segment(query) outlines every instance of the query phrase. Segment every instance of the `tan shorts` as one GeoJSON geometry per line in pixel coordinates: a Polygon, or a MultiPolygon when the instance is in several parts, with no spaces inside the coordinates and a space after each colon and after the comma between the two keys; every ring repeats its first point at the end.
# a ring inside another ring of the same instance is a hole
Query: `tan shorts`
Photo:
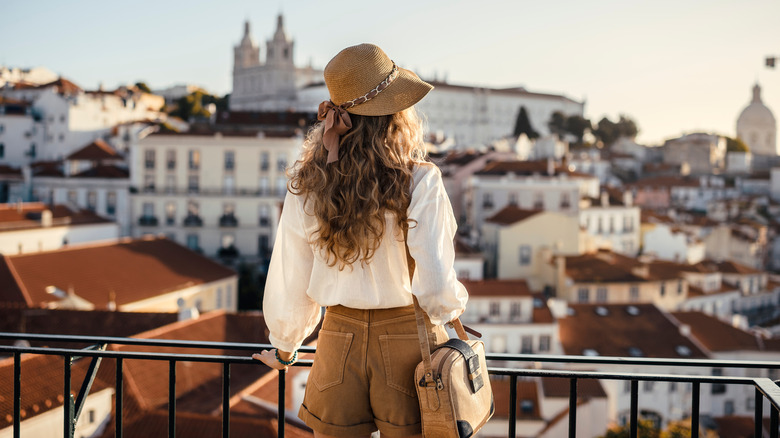
{"type": "MultiPolygon", "coordinates": [[[[304,399],[298,415],[309,427],[320,433],[337,436],[366,435],[378,430],[387,437],[421,434],[419,405],[413,380],[415,366],[422,361],[413,306],[398,308],[368,310],[354,309],[341,306],[333,306],[327,308],[318,338],[316,354],[306,387],[304,399]]],[[[428,324],[429,338],[432,344],[437,345],[447,341],[448,336],[443,326],[432,327],[428,324]]]]}

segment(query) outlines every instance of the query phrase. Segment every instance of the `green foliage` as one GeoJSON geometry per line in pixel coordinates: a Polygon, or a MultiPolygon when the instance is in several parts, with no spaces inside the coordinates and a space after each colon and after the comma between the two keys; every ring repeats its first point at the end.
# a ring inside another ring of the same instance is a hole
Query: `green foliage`
{"type": "Polygon", "coordinates": [[[140,81],[135,84],[135,85],[139,90],[146,93],[150,93],[152,92],[151,90],[145,82],[140,81]]]}
{"type": "Polygon", "coordinates": [[[530,139],[535,139],[539,137],[539,133],[535,131],[531,125],[530,121],[528,117],[527,112],[524,106],[521,106],[518,113],[513,133],[514,136],[519,136],[524,133],[530,139]]]}
{"type": "Polygon", "coordinates": [[[567,117],[562,113],[557,111],[552,114],[550,119],[548,122],[548,127],[551,133],[558,135],[559,138],[562,138],[567,132],[566,127],[567,117]]]}
{"type": "MultiPolygon", "coordinates": [[[[661,438],[660,431],[654,427],[652,420],[640,419],[638,425],[637,430],[639,438],[661,438]]],[[[607,431],[607,433],[599,438],[630,438],[630,425],[625,425],[625,426],[613,428],[607,431]]]]}
{"type": "Polygon", "coordinates": [[[227,109],[228,99],[228,95],[221,97],[214,96],[200,91],[196,91],[188,95],[178,99],[175,103],[175,107],[169,112],[170,115],[178,117],[184,120],[189,120],[192,118],[207,118],[212,116],[207,107],[213,103],[218,111],[227,109]]]}
{"type": "Polygon", "coordinates": [[[590,120],[578,115],[574,115],[567,118],[565,126],[566,131],[571,134],[577,138],[577,144],[582,145],[583,143],[583,138],[586,131],[592,131],[592,125],[590,120]]]}
{"type": "Polygon", "coordinates": [[[618,122],[613,122],[606,117],[603,117],[597,124],[592,133],[607,147],[612,145],[617,140],[622,137],[634,138],[638,132],[638,128],[635,122],[627,116],[620,115],[618,122]]]}
{"type": "Polygon", "coordinates": [[[727,148],[727,152],[749,152],[750,150],[748,146],[739,138],[726,137],[727,142],[726,146],[727,148]]]}

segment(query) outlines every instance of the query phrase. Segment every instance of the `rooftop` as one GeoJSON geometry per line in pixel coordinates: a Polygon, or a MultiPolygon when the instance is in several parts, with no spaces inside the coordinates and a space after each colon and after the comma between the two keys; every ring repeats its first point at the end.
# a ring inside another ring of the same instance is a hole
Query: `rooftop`
{"type": "Polygon", "coordinates": [[[461,280],[461,282],[467,289],[470,297],[531,297],[532,295],[525,280],[508,280],[488,279],[479,281],[461,280]]]}
{"type": "Polygon", "coordinates": [[[516,206],[508,205],[492,216],[486,219],[485,221],[501,225],[511,225],[518,222],[523,221],[539,213],[544,213],[544,210],[530,210],[522,209],[516,206]]]}
{"type": "Polygon", "coordinates": [[[43,226],[41,217],[44,211],[50,211],[52,214],[52,222],[51,226],[74,225],[81,225],[110,223],[110,220],[103,218],[88,210],[73,210],[65,205],[56,205],[52,206],[41,203],[35,202],[31,203],[0,204],[0,232],[39,228],[43,226]]]}
{"type": "Polygon", "coordinates": [[[107,143],[100,139],[96,139],[96,140],[67,156],[65,160],[86,160],[90,161],[109,160],[120,160],[123,158],[107,143]]]}

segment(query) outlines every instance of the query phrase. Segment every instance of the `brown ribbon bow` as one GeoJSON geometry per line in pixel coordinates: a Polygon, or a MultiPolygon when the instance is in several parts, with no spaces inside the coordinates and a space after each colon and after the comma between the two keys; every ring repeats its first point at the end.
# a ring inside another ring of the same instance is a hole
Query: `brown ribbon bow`
{"type": "Polygon", "coordinates": [[[348,112],[343,108],[334,104],[333,102],[328,100],[321,103],[318,109],[318,120],[325,120],[325,126],[323,136],[324,146],[328,152],[327,161],[328,164],[338,160],[338,152],[340,141],[340,136],[348,132],[352,127],[352,123],[348,112]]]}

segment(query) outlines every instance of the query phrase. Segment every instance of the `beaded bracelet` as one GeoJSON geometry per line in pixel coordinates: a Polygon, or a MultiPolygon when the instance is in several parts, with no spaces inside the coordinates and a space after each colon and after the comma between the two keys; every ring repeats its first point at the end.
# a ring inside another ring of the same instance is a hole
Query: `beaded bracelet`
{"type": "Polygon", "coordinates": [[[293,354],[292,358],[288,361],[283,361],[279,355],[278,350],[277,348],[275,351],[275,356],[278,361],[282,364],[286,366],[287,366],[291,365],[297,361],[298,355],[298,351],[296,350],[293,354]]]}

